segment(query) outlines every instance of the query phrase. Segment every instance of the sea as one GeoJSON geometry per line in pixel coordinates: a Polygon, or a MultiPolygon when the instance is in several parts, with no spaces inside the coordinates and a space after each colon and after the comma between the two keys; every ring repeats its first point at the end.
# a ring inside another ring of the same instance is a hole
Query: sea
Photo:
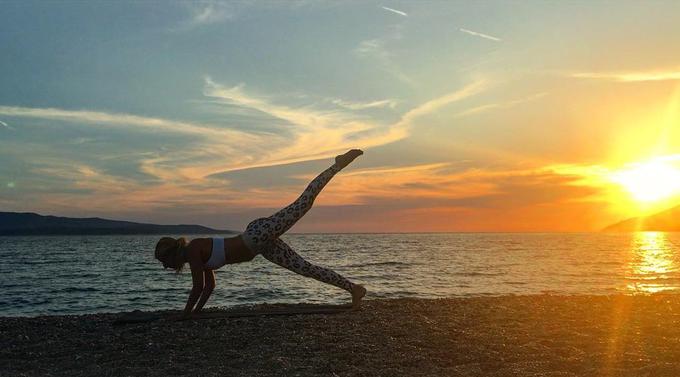
{"type": "MultiPolygon", "coordinates": [[[[636,233],[469,233],[399,234],[287,234],[281,237],[309,262],[330,268],[369,289],[367,299],[469,297],[479,296],[548,294],[569,295],[651,294],[659,292],[680,292],[680,233],[640,232],[636,233]]],[[[152,255],[158,235],[124,236],[22,236],[0,237],[0,316],[66,315],[183,308],[191,286],[191,272],[176,273],[165,269],[152,255]]],[[[297,275],[258,256],[251,262],[224,266],[216,272],[217,286],[206,307],[224,307],[262,303],[346,303],[350,301],[349,294],[335,287],[297,275]]]]}

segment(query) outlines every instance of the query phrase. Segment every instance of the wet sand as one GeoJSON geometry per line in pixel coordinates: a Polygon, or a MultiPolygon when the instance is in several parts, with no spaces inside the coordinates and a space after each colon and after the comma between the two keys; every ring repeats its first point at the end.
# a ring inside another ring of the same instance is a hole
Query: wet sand
{"type": "MultiPolygon", "coordinates": [[[[561,296],[539,295],[427,300],[419,299],[367,300],[361,310],[330,314],[307,314],[287,316],[262,316],[177,322],[159,321],[112,326],[120,314],[103,314],[79,316],[49,316],[33,318],[0,318],[0,376],[177,376],[181,375],[224,376],[537,376],[680,376],[680,295],[624,296],[561,296]]],[[[251,307],[247,310],[262,310],[262,307],[251,307]]]]}

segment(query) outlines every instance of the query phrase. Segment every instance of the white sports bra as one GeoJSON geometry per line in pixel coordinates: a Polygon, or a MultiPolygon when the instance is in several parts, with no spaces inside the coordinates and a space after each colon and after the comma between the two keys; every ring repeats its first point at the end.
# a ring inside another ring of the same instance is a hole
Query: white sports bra
{"type": "Polygon", "coordinates": [[[211,255],[205,266],[206,269],[214,270],[219,268],[226,264],[226,256],[224,244],[224,238],[212,238],[212,250],[211,255]]]}

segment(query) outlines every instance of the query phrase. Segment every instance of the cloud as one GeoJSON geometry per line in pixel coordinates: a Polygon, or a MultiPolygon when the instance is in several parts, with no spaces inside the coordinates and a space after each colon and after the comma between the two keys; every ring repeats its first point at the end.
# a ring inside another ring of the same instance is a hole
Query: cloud
{"type": "MultiPolygon", "coordinates": [[[[228,104],[246,107],[285,121],[287,130],[293,135],[282,143],[279,148],[267,148],[267,159],[259,163],[254,162],[240,169],[291,163],[331,157],[352,147],[370,148],[391,143],[408,137],[418,118],[436,111],[443,107],[483,92],[490,84],[485,80],[478,80],[462,88],[426,102],[404,113],[398,121],[392,124],[381,124],[359,116],[350,112],[317,110],[307,107],[296,108],[275,104],[263,97],[245,93],[243,84],[226,88],[207,77],[204,93],[207,97],[224,101],[228,104]]],[[[220,173],[230,170],[224,169],[220,173]]]]}
{"type": "Polygon", "coordinates": [[[248,164],[251,159],[249,154],[261,152],[256,146],[265,144],[266,140],[277,140],[271,135],[244,132],[217,126],[117,113],[110,113],[82,110],[69,110],[50,108],[35,108],[0,106],[0,114],[13,117],[38,118],[56,120],[104,128],[115,127],[131,133],[147,132],[164,135],[186,135],[194,142],[192,147],[188,144],[181,148],[165,151],[153,147],[154,139],[148,139],[153,157],[149,157],[144,153],[145,159],[139,163],[141,172],[155,176],[163,180],[200,179],[200,176],[189,176],[183,175],[191,172],[190,167],[196,164],[201,164],[205,161],[219,161],[235,168],[248,164]]]}
{"type": "Polygon", "coordinates": [[[382,5],[382,9],[392,12],[399,15],[407,17],[408,15],[408,14],[402,11],[387,7],[383,6],[382,5]]]}
{"type": "Polygon", "coordinates": [[[475,36],[490,40],[497,42],[501,42],[503,40],[500,38],[489,35],[477,32],[463,28],[459,28],[459,31],[475,36]]]}
{"type": "MultiPolygon", "coordinates": [[[[288,135],[284,141],[275,143],[276,147],[267,147],[266,160],[240,168],[249,168],[291,163],[330,157],[349,148],[358,146],[365,148],[382,145],[399,140],[407,136],[406,132],[394,132],[390,125],[379,123],[349,111],[332,111],[316,109],[305,106],[293,107],[274,103],[265,97],[246,93],[243,85],[226,87],[207,77],[205,80],[204,95],[212,99],[221,100],[226,104],[248,108],[281,120],[281,130],[288,135]]],[[[221,172],[228,171],[224,168],[221,172]]]]}
{"type": "MultiPolygon", "coordinates": [[[[386,201],[396,201],[414,199],[424,200],[443,197],[452,198],[460,198],[479,195],[492,189],[490,186],[484,184],[480,185],[470,181],[463,185],[459,184],[460,180],[464,180],[465,173],[451,175],[446,173],[452,165],[448,163],[433,163],[410,166],[384,167],[361,169],[345,173],[335,179],[333,189],[326,193],[323,200],[339,205],[348,205],[367,204],[375,200],[386,201]]],[[[299,177],[303,180],[310,180],[313,175],[299,177]]]]}
{"type": "Polygon", "coordinates": [[[526,98],[509,101],[506,102],[487,104],[471,108],[467,110],[462,111],[454,115],[455,118],[459,118],[482,113],[493,110],[498,109],[503,109],[512,107],[516,105],[536,100],[541,98],[547,95],[546,91],[532,95],[526,98]]]}
{"type": "Polygon", "coordinates": [[[407,128],[414,123],[416,119],[436,111],[443,107],[481,93],[489,87],[490,83],[486,80],[479,80],[469,84],[462,88],[426,102],[412,109],[403,115],[400,121],[396,124],[395,128],[403,127],[407,128]]]}
{"type": "Polygon", "coordinates": [[[220,1],[208,0],[206,1],[188,2],[184,4],[188,7],[189,14],[189,18],[184,20],[175,31],[185,31],[200,27],[218,23],[231,19],[234,17],[232,6],[228,1],[220,1]]]}
{"type": "Polygon", "coordinates": [[[394,109],[398,102],[392,99],[379,100],[368,102],[353,102],[347,101],[340,99],[329,99],[330,102],[336,105],[352,110],[362,110],[366,109],[375,108],[388,107],[394,109]]]}
{"type": "Polygon", "coordinates": [[[365,40],[360,42],[357,48],[355,48],[354,53],[358,55],[363,57],[370,56],[376,56],[385,59],[389,58],[390,54],[386,50],[384,47],[384,41],[380,39],[371,39],[369,40],[365,40]]]}
{"type": "MultiPolygon", "coordinates": [[[[221,173],[329,158],[352,147],[368,149],[407,138],[422,118],[444,107],[481,92],[488,86],[488,82],[476,82],[413,107],[393,123],[384,123],[371,119],[361,109],[391,106],[392,100],[361,102],[341,101],[335,110],[308,105],[288,105],[275,101],[279,96],[255,93],[244,85],[226,86],[206,77],[204,84],[204,95],[213,105],[239,109],[271,124],[267,132],[231,129],[230,123],[210,124],[98,111],[0,106],[0,115],[16,118],[32,118],[59,121],[64,125],[93,128],[85,134],[66,136],[62,144],[46,144],[39,148],[33,143],[3,145],[3,152],[19,156],[28,144],[37,152],[20,160],[26,170],[17,186],[22,188],[21,199],[12,204],[13,209],[29,208],[46,212],[99,214],[158,213],[174,208],[192,209],[192,213],[215,214],[216,209],[229,208],[234,211],[276,208],[299,195],[300,185],[298,180],[264,186],[240,187],[230,184],[230,176],[221,173]],[[125,140],[141,140],[144,144],[112,145],[109,136],[94,131],[121,130],[125,140]],[[168,136],[182,136],[182,145],[168,144],[168,136]],[[110,140],[105,143],[90,143],[97,140],[110,140]],[[155,137],[140,137],[142,132],[155,137]],[[96,158],[90,152],[97,147],[96,158]]],[[[337,205],[345,203],[365,203],[365,198],[394,197],[398,185],[414,198],[435,195],[430,189],[441,183],[441,177],[431,178],[434,172],[447,167],[435,164],[430,166],[380,168],[347,174],[335,190],[343,195],[334,195],[332,190],[322,203],[337,205]],[[361,187],[366,181],[375,188],[361,187]]],[[[467,197],[471,190],[484,191],[489,185],[460,184],[456,187],[443,185],[452,196],[467,197]]],[[[33,127],[49,127],[53,122],[24,123],[33,127]]]]}
{"type": "Polygon", "coordinates": [[[97,141],[97,139],[96,138],[82,137],[77,137],[70,142],[75,145],[80,145],[97,141]]]}
{"type": "Polygon", "coordinates": [[[2,126],[4,128],[11,130],[13,130],[13,128],[9,126],[6,122],[0,121],[0,126],[2,126]]]}
{"type": "Polygon", "coordinates": [[[68,110],[52,108],[35,108],[4,106],[0,106],[0,114],[13,117],[42,118],[102,125],[109,125],[124,128],[139,128],[156,131],[160,130],[170,132],[195,135],[205,137],[211,136],[216,137],[224,137],[235,138],[239,140],[250,137],[245,133],[232,130],[215,128],[204,125],[193,123],[176,121],[159,118],[144,117],[128,114],[99,112],[95,111],[81,110],[68,110]]]}
{"type": "Polygon", "coordinates": [[[396,78],[400,81],[415,87],[415,82],[407,75],[405,74],[394,60],[392,54],[387,49],[385,45],[385,40],[380,38],[375,39],[365,40],[360,42],[358,46],[353,51],[355,55],[363,59],[372,59],[376,61],[382,69],[396,78]]]}
{"type": "MultiPolygon", "coordinates": [[[[461,230],[478,231],[501,230],[523,231],[532,230],[593,230],[610,220],[593,215],[605,212],[600,186],[583,183],[580,176],[562,171],[556,171],[553,166],[538,166],[531,168],[511,168],[507,169],[473,168],[456,163],[445,162],[407,166],[390,166],[352,170],[336,176],[317,203],[318,208],[311,215],[314,219],[306,224],[306,231],[326,231],[340,227],[349,231],[452,231],[461,230]],[[340,221],[329,226],[326,218],[316,214],[327,213],[326,217],[337,216],[338,211],[346,216],[350,213],[351,221],[340,221]],[[330,206],[341,206],[333,211],[330,206]]],[[[312,179],[312,174],[298,177],[304,180],[312,179]]]]}
{"type": "MultiPolygon", "coordinates": [[[[400,120],[392,124],[381,123],[349,110],[325,110],[304,106],[293,107],[274,103],[268,97],[246,93],[244,85],[226,87],[206,77],[204,95],[218,103],[252,110],[259,114],[265,114],[280,121],[271,132],[254,132],[234,130],[227,127],[193,122],[186,122],[120,113],[109,113],[96,111],[0,106],[0,116],[51,119],[103,128],[114,127],[135,133],[142,132],[188,135],[191,142],[177,149],[165,150],[158,145],[154,147],[154,139],[149,139],[149,149],[140,155],[139,171],[166,182],[204,179],[217,173],[300,162],[331,157],[352,147],[369,148],[394,142],[407,137],[416,119],[449,104],[477,93],[483,89],[483,85],[476,83],[425,103],[405,113],[400,120]]],[[[353,109],[390,105],[389,99],[365,104],[349,102],[343,104],[353,109]]]]}
{"type": "MultiPolygon", "coordinates": [[[[586,178],[603,172],[588,166],[562,165],[515,169],[472,168],[469,162],[441,162],[403,166],[383,166],[350,170],[336,176],[315,203],[316,209],[299,230],[338,231],[363,231],[542,230],[574,230],[576,226],[585,226],[595,207],[602,206],[601,184],[586,178]],[[338,212],[358,214],[351,222],[332,220],[338,212]],[[374,222],[387,217],[390,221],[374,222]],[[562,221],[568,218],[580,221],[562,221]]],[[[133,179],[113,175],[90,163],[55,159],[51,157],[42,160],[30,171],[40,177],[38,181],[22,180],[22,201],[35,210],[50,212],[94,214],[101,213],[109,216],[128,217],[132,214],[149,213],[153,214],[168,213],[181,209],[185,217],[183,221],[204,222],[206,218],[215,219],[212,225],[224,227],[224,219],[231,218],[230,227],[240,228],[251,218],[268,214],[294,200],[306,183],[316,172],[294,175],[283,184],[234,188],[229,182],[230,175],[218,181],[208,180],[192,181],[162,181],[152,185],[142,185],[133,179]],[[49,182],[55,189],[36,191],[29,187],[44,187],[43,182],[49,182]]]]}
{"type": "Polygon", "coordinates": [[[569,74],[569,76],[576,78],[590,79],[623,82],[634,82],[657,81],[661,81],[680,80],[680,69],[676,69],[674,70],[660,70],[648,71],[626,72],[582,72],[569,74]]]}

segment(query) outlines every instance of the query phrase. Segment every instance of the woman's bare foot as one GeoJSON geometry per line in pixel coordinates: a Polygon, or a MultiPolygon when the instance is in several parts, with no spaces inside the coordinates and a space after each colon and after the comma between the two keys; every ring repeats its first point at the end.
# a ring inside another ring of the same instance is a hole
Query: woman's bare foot
{"type": "Polygon", "coordinates": [[[366,288],[365,288],[361,285],[356,284],[353,288],[352,293],[352,306],[354,309],[358,309],[360,307],[360,303],[363,297],[365,296],[367,292],[366,288]]]}
{"type": "Polygon", "coordinates": [[[348,165],[355,159],[359,156],[363,154],[363,151],[358,149],[352,149],[344,154],[336,156],[335,161],[335,165],[341,169],[347,166],[348,165]]]}

